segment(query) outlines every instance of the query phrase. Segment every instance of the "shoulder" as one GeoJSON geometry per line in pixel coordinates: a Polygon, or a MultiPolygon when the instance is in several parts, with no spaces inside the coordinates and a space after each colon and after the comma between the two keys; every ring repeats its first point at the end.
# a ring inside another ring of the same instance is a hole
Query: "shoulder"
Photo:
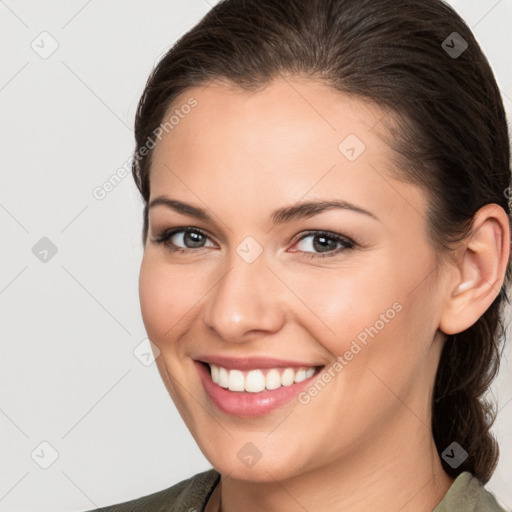
{"type": "Polygon", "coordinates": [[[432,512],[506,512],[498,503],[494,495],[487,490],[471,473],[466,471],[458,475],[447,493],[441,501],[432,512]]]}
{"type": "Polygon", "coordinates": [[[220,479],[220,474],[212,468],[212,469],[199,473],[187,479],[183,480],[168,488],[139,498],[124,502],[89,511],[87,512],[201,512],[205,504],[211,493],[220,479]]]}

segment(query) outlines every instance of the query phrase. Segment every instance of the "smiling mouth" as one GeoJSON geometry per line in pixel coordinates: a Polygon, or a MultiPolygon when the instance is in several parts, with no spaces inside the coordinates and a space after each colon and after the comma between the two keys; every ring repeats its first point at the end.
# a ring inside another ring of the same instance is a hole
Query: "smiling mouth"
{"type": "Polygon", "coordinates": [[[213,382],[219,386],[230,391],[256,393],[277,389],[295,384],[311,378],[322,370],[323,366],[297,367],[283,367],[254,369],[250,370],[228,369],[215,364],[197,361],[206,368],[213,382]]]}

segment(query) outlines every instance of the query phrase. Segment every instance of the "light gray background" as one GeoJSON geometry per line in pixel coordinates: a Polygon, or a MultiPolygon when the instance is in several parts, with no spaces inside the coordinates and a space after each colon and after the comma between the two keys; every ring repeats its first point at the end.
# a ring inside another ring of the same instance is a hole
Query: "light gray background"
{"type": "MultiPolygon", "coordinates": [[[[138,273],[141,256],[142,203],[130,174],[101,201],[91,194],[129,161],[133,147],[132,125],[136,106],[150,70],[167,48],[209,10],[214,0],[161,1],[63,0],[52,2],[0,0],[2,64],[0,78],[2,123],[0,211],[3,255],[0,280],[2,334],[0,427],[2,432],[0,494],[0,511],[80,511],[138,497],[164,488],[210,467],[183,423],[165,389],[154,364],[146,366],[132,353],[141,343],[140,354],[147,348],[138,299],[138,273]],[[31,250],[45,236],[57,247],[57,253],[42,263],[31,250]],[[59,456],[46,470],[39,466],[51,463],[54,449],[59,456]],[[52,44],[59,44],[56,51],[47,57],[52,44]]],[[[452,4],[472,28],[493,67],[510,117],[512,110],[512,0],[452,0],[452,4]]],[[[491,389],[500,410],[494,429],[503,452],[496,472],[488,486],[508,509],[512,506],[512,375],[510,345],[499,378],[491,389]]]]}

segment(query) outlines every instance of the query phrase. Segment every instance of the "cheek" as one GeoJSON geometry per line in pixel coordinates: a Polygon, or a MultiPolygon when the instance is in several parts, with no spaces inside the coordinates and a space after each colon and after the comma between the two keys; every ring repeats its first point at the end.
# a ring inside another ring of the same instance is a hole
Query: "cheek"
{"type": "Polygon", "coordinates": [[[143,321],[150,339],[156,344],[175,339],[187,328],[187,315],[193,314],[192,310],[204,294],[204,284],[194,276],[194,272],[183,267],[174,267],[160,260],[156,257],[144,255],[139,273],[139,296],[143,321]]]}
{"type": "MultiPolygon", "coordinates": [[[[422,331],[430,330],[425,321],[428,312],[426,292],[420,286],[412,293],[412,283],[421,282],[423,266],[411,260],[407,262],[394,257],[381,255],[378,262],[366,260],[364,266],[352,266],[339,273],[333,272],[315,276],[313,287],[309,281],[310,292],[304,295],[306,304],[312,313],[307,327],[330,353],[333,357],[344,356],[347,366],[343,374],[353,374],[356,383],[365,367],[385,367],[389,378],[393,377],[392,364],[409,361],[408,365],[415,365],[426,349],[422,331]]],[[[307,282],[296,283],[296,289],[306,290],[307,282]]]]}
{"type": "Polygon", "coordinates": [[[345,265],[338,270],[320,272],[308,275],[305,273],[293,282],[293,288],[303,300],[310,313],[301,319],[310,318],[309,329],[321,338],[323,343],[329,343],[328,348],[334,353],[339,354],[348,349],[352,340],[367,327],[371,326],[380,319],[380,315],[389,310],[389,316],[395,317],[393,305],[401,296],[397,282],[385,277],[393,274],[389,272],[383,272],[381,266],[366,260],[364,265],[345,265]]]}

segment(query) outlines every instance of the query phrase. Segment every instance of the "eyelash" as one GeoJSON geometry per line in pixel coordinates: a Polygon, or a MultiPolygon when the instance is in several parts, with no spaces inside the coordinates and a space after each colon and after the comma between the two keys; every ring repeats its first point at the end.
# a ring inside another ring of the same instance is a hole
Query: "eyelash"
{"type": "MultiPolygon", "coordinates": [[[[321,236],[334,240],[344,245],[344,247],[336,250],[325,253],[321,253],[298,251],[296,252],[302,252],[304,257],[312,259],[315,258],[323,258],[335,256],[345,251],[354,249],[358,244],[349,238],[341,235],[326,231],[307,231],[294,243],[298,243],[304,239],[312,235],[321,236]]],[[[187,233],[191,232],[198,233],[207,238],[210,238],[202,229],[192,227],[173,228],[169,230],[165,230],[158,235],[152,238],[154,242],[165,245],[168,250],[172,253],[188,253],[192,251],[203,249],[205,247],[195,248],[186,248],[177,247],[169,241],[171,237],[178,233],[187,233]]]]}

